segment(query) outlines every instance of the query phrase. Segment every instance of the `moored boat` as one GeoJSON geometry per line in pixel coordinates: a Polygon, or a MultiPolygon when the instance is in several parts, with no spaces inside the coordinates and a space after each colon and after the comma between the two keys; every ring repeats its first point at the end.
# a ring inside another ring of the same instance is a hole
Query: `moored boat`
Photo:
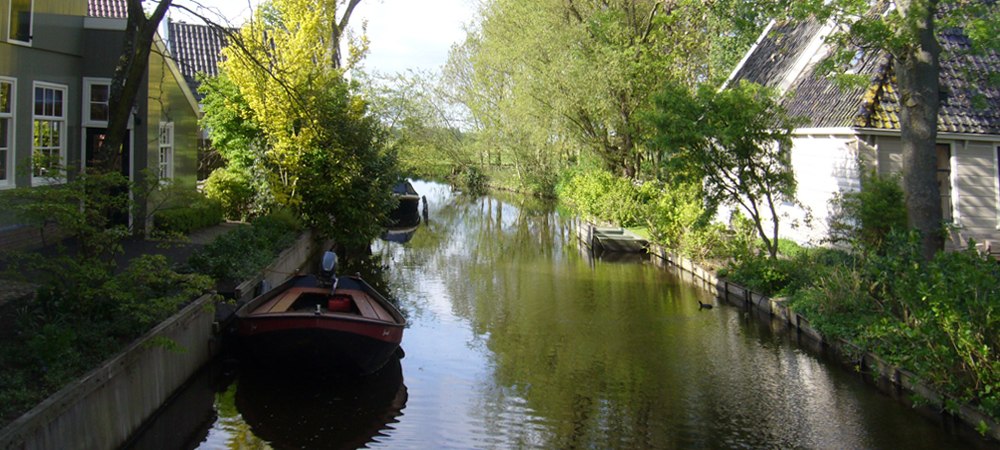
{"type": "Polygon", "coordinates": [[[397,226],[406,226],[419,221],[419,207],[421,198],[408,180],[404,180],[393,186],[393,195],[398,199],[398,206],[390,214],[391,223],[388,225],[397,226]]]}
{"type": "Polygon", "coordinates": [[[308,275],[297,276],[249,301],[235,312],[240,355],[246,362],[274,367],[299,367],[303,366],[338,368],[365,374],[377,371],[398,351],[406,322],[400,311],[359,276],[334,276],[336,257],[331,251],[324,255],[324,273],[319,277],[308,275]]]}

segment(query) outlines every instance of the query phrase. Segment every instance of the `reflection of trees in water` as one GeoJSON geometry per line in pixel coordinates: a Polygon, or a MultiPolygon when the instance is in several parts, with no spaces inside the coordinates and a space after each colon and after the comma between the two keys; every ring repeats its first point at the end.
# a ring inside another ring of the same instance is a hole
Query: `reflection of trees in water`
{"type": "Polygon", "coordinates": [[[554,211],[552,205],[512,196],[456,197],[432,200],[431,218],[406,245],[384,244],[375,252],[384,264],[393,267],[392,284],[403,292],[404,302],[418,311],[433,300],[416,298],[421,295],[446,295],[453,314],[466,320],[493,355],[493,375],[498,388],[486,400],[480,413],[487,429],[504,433],[503,442],[546,447],[671,447],[667,433],[650,427],[671,422],[662,416],[678,409],[661,406],[671,398],[670,383],[697,383],[698,370],[680,370],[669,363],[672,354],[700,347],[697,342],[705,337],[696,330],[664,326],[664,317],[683,316],[697,306],[695,290],[680,290],[664,273],[648,265],[591,263],[577,251],[574,224],[554,211]],[[431,277],[442,292],[425,288],[431,277]]]}
{"type": "Polygon", "coordinates": [[[668,349],[698,348],[697,341],[703,338],[697,330],[683,332],[663,326],[663,317],[679,316],[696,304],[693,289],[681,290],[664,273],[649,266],[598,262],[594,268],[578,251],[567,251],[566,246],[576,246],[573,224],[557,215],[551,205],[526,202],[515,196],[459,199],[433,217],[448,227],[435,247],[423,248],[425,272],[441,275],[454,314],[467,320],[493,354],[495,383],[500,387],[484,406],[482,419],[490,430],[504,430],[505,438],[528,446],[573,447],[671,446],[664,430],[651,429],[649,424],[671,423],[664,416],[676,408],[664,408],[660,402],[670,397],[667,386],[671,383],[697,383],[695,370],[680,371],[663,360],[671,354],[650,355],[668,349]],[[521,423],[526,416],[544,418],[534,422],[521,423]],[[509,414],[515,408],[524,414],[509,414]]]}

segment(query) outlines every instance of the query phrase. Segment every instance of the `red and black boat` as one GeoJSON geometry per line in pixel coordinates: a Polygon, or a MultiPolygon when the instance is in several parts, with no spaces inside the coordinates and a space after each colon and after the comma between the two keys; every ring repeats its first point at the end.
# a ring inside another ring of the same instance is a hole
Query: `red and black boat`
{"type": "Polygon", "coordinates": [[[250,363],[275,367],[298,367],[302,366],[340,368],[365,374],[377,371],[398,351],[406,322],[399,310],[359,276],[334,276],[336,255],[329,251],[324,257],[321,277],[310,275],[297,276],[249,301],[235,312],[241,357],[250,363]]]}

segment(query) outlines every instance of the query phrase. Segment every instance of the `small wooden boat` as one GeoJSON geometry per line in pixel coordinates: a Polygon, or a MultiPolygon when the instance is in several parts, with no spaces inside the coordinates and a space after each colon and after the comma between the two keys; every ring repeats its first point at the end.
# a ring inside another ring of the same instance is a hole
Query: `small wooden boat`
{"type": "Polygon", "coordinates": [[[336,257],[331,251],[324,256],[324,272],[329,278],[310,275],[297,276],[249,301],[235,312],[240,355],[250,363],[278,367],[295,367],[308,366],[326,368],[340,368],[365,374],[377,371],[398,351],[406,322],[400,311],[359,276],[332,276],[336,257]],[[331,279],[330,283],[323,282],[322,278],[331,279]]]}

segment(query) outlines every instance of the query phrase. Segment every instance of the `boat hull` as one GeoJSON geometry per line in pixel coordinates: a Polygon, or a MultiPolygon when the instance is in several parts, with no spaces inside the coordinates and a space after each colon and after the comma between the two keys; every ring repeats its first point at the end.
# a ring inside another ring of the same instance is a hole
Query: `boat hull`
{"type": "Polygon", "coordinates": [[[241,359],[253,365],[279,367],[297,367],[308,366],[314,368],[344,370],[361,374],[368,374],[379,370],[398,349],[403,329],[352,323],[335,323],[329,320],[304,318],[279,318],[255,318],[242,321],[240,325],[240,337],[241,359]],[[389,340],[372,337],[387,332],[389,340]]]}
{"type": "Polygon", "coordinates": [[[286,297],[292,300],[305,299],[310,292],[330,292],[320,287],[314,276],[299,276],[252,300],[237,310],[236,334],[241,361],[254,365],[275,368],[334,368],[364,374],[378,371],[399,349],[406,321],[398,310],[361,279],[354,277],[342,277],[336,293],[343,296],[353,293],[356,303],[359,296],[366,297],[369,305],[376,303],[381,314],[376,314],[370,305],[366,308],[368,315],[322,308],[317,306],[304,309],[279,306],[286,297]]]}
{"type": "Polygon", "coordinates": [[[393,194],[398,201],[398,205],[390,214],[390,226],[402,227],[415,226],[419,221],[419,209],[421,198],[408,181],[404,181],[394,186],[393,190],[393,194]]]}

